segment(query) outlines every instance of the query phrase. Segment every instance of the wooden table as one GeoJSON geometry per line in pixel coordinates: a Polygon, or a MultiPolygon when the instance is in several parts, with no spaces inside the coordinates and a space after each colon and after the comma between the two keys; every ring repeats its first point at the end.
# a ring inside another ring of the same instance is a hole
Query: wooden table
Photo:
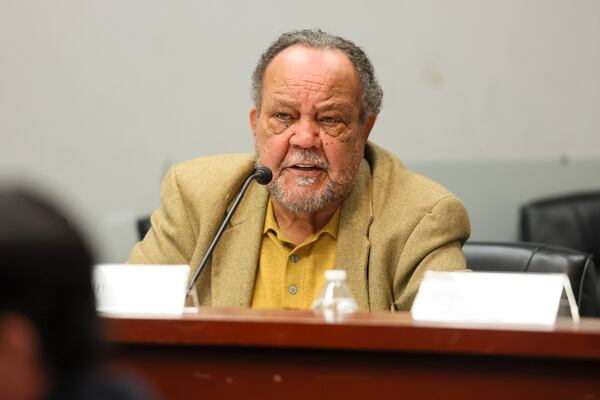
{"type": "Polygon", "coordinates": [[[356,398],[375,399],[399,398],[412,399],[511,399],[525,398],[548,399],[600,399],[600,319],[583,319],[578,325],[560,320],[554,328],[426,324],[413,321],[408,313],[357,313],[342,323],[328,323],[309,312],[276,310],[224,309],[202,308],[198,313],[185,315],[179,318],[105,318],[108,340],[113,346],[110,363],[115,369],[132,368],[166,399],[210,399],[247,398],[270,399],[356,398]]]}

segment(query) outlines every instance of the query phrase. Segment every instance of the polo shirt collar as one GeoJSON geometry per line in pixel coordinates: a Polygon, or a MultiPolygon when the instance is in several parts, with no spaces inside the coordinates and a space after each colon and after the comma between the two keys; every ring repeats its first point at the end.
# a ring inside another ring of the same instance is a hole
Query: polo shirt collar
{"type": "MultiPolygon", "coordinates": [[[[263,235],[270,231],[274,232],[280,240],[285,240],[275,218],[271,197],[270,199],[269,197],[266,213],[264,226],[263,231],[263,235]]],[[[318,232],[314,235],[317,237],[325,233],[330,234],[333,238],[337,239],[339,223],[341,211],[341,207],[338,207],[331,218],[325,226],[318,232]]]]}

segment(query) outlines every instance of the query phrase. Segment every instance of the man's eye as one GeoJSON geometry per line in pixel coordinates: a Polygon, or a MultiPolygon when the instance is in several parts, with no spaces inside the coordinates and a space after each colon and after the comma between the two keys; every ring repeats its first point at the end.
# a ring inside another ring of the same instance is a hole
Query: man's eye
{"type": "Polygon", "coordinates": [[[332,117],[322,117],[321,120],[323,123],[328,124],[336,124],[341,122],[342,121],[338,118],[332,117]]]}
{"type": "Polygon", "coordinates": [[[288,114],[279,112],[274,115],[278,120],[285,121],[289,121],[291,120],[291,116],[288,114]]]}

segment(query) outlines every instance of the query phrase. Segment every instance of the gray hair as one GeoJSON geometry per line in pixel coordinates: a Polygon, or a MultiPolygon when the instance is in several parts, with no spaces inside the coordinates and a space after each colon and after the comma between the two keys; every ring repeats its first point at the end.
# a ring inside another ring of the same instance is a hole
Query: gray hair
{"type": "Polygon", "coordinates": [[[260,110],[264,72],[271,61],[282,51],[289,47],[296,45],[319,49],[336,49],[345,53],[352,63],[360,83],[362,93],[361,98],[361,121],[369,114],[378,114],[381,108],[383,92],[375,77],[374,68],[364,51],[351,41],[322,31],[305,29],[306,30],[296,30],[284,33],[271,44],[261,56],[252,76],[251,96],[255,106],[260,110]]]}

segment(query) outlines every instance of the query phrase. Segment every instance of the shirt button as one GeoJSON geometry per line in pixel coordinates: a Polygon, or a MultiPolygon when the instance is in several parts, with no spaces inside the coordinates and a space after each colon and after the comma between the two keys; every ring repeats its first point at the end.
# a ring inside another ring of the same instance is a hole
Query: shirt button
{"type": "Polygon", "coordinates": [[[295,295],[296,294],[298,290],[296,286],[292,285],[289,288],[289,293],[293,295],[295,295]]]}
{"type": "Polygon", "coordinates": [[[292,262],[294,263],[298,262],[299,258],[299,256],[297,255],[293,255],[290,257],[292,262]]]}

